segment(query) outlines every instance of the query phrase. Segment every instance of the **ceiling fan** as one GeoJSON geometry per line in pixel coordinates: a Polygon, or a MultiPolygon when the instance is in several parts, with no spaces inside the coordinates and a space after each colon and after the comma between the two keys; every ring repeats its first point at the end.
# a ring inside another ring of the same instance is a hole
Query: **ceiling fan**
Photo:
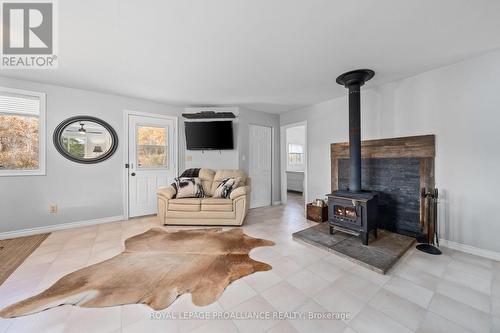
{"type": "Polygon", "coordinates": [[[78,129],[66,129],[66,131],[71,132],[76,132],[80,134],[87,134],[85,133],[94,134],[101,134],[104,132],[100,131],[94,131],[88,130],[84,128],[84,123],[82,122],[80,122],[80,128],[78,129]]]}

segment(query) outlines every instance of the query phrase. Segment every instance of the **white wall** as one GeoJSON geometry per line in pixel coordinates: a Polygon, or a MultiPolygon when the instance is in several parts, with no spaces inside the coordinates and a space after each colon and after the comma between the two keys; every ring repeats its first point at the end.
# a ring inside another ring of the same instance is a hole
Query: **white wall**
{"type": "MultiPolygon", "coordinates": [[[[186,154],[185,168],[206,168],[214,170],[227,169],[239,169],[238,150],[234,149],[232,150],[209,150],[205,151],[197,150],[186,150],[185,154],[186,154]]],[[[235,129],[237,123],[233,123],[233,129],[235,129]]],[[[183,171],[181,169],[180,173],[183,171]]]]}
{"type": "MultiPolygon", "coordinates": [[[[237,117],[233,122],[233,129],[235,149],[231,150],[215,151],[204,151],[206,152],[185,150],[185,168],[197,168],[202,167],[216,170],[221,169],[243,169],[248,175],[249,171],[249,165],[248,161],[249,153],[249,125],[253,124],[257,125],[268,126],[274,129],[275,150],[273,162],[273,202],[280,201],[280,187],[279,170],[280,166],[279,151],[280,144],[279,129],[279,115],[252,110],[244,107],[217,107],[213,108],[186,108],[186,112],[196,112],[209,109],[217,112],[226,111],[233,112],[237,117]]],[[[185,146],[180,148],[185,149],[185,146]]]]}
{"type": "MultiPolygon", "coordinates": [[[[362,88],[362,139],[372,139],[427,134],[436,134],[436,184],[441,194],[440,208],[441,238],[488,250],[500,252],[498,237],[500,233],[500,220],[494,210],[498,204],[498,190],[500,186],[500,111],[500,50],[470,60],[424,73],[410,78],[371,89],[362,88]]],[[[320,197],[330,192],[330,143],[348,141],[348,107],[347,96],[283,114],[280,119],[281,125],[308,120],[308,198],[320,197]]]]}
{"type": "MultiPolygon", "coordinates": [[[[183,107],[163,104],[120,96],[8,78],[0,77],[0,86],[43,92],[47,94],[47,120],[46,143],[47,159],[46,176],[0,177],[0,233],[110,217],[118,217],[123,215],[123,174],[125,157],[124,126],[123,109],[177,116],[179,117],[179,173],[185,169],[185,145],[184,122],[181,115],[184,111],[183,107]],[[109,159],[101,163],[88,165],[71,162],[57,152],[52,142],[52,133],[56,126],[65,119],[76,115],[89,115],[103,119],[115,129],[119,138],[119,144],[116,153],[109,159]],[[47,207],[52,204],[58,205],[58,213],[50,214],[47,207]]],[[[235,122],[235,132],[237,149],[229,153],[232,157],[225,156],[221,157],[218,152],[205,152],[203,167],[216,168],[241,168],[248,173],[248,125],[252,123],[271,126],[277,129],[279,125],[279,115],[244,109],[235,122]]],[[[280,201],[279,180],[277,175],[273,180],[274,188],[273,201],[280,201]]],[[[274,174],[279,175],[279,157],[276,157],[274,174]]],[[[277,148],[279,146],[279,136],[275,136],[277,148]]]]}
{"type": "MultiPolygon", "coordinates": [[[[43,92],[47,94],[47,120],[46,145],[47,159],[46,176],[0,177],[0,233],[9,231],[47,226],[93,219],[118,216],[123,215],[123,192],[124,148],[124,126],[123,109],[180,116],[183,108],[130,98],[26,81],[16,80],[0,77],[0,86],[43,92]],[[52,133],[56,126],[65,119],[77,115],[89,115],[103,119],[115,129],[119,138],[118,150],[111,158],[101,163],[88,165],[71,162],[57,152],[52,142],[52,133]],[[49,214],[48,209],[49,204],[58,204],[58,214],[49,214]]],[[[179,159],[180,163],[179,170],[183,170],[184,151],[180,150],[179,159]]],[[[181,147],[185,146],[183,134],[179,138],[181,147]]],[[[183,124],[180,120],[179,131],[183,133],[183,124]]]]}
{"type": "MultiPolygon", "coordinates": [[[[330,143],[348,141],[348,111],[347,96],[344,98],[340,98],[328,101],[282,114],[280,118],[281,125],[285,125],[302,121],[307,120],[307,168],[308,172],[307,189],[307,198],[311,199],[318,198],[323,198],[326,194],[331,192],[330,185],[330,143]]],[[[374,109],[373,103],[366,103],[374,93],[370,91],[363,91],[362,102],[362,139],[377,138],[378,136],[377,128],[373,124],[378,122],[374,109]]]]}

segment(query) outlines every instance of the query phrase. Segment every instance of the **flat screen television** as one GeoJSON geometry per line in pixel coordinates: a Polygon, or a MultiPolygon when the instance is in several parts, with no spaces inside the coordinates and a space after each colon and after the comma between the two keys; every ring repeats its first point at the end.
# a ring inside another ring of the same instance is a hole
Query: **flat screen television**
{"type": "Polygon", "coordinates": [[[228,150],[233,149],[233,138],[232,121],[211,121],[203,122],[186,122],[185,125],[186,142],[187,150],[228,150]]]}

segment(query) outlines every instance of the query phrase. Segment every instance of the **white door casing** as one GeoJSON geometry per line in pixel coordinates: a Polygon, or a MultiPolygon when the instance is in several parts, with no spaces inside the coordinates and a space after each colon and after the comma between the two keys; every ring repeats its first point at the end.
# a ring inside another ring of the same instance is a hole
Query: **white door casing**
{"type": "Polygon", "coordinates": [[[272,128],[270,127],[255,125],[249,125],[249,176],[251,177],[252,187],[251,193],[250,208],[268,206],[272,204],[272,128]]]}
{"type": "Polygon", "coordinates": [[[176,176],[176,160],[175,155],[177,151],[176,121],[172,119],[149,116],[128,114],[128,121],[128,217],[134,217],[155,214],[157,209],[156,190],[157,188],[166,186],[171,183],[176,176]]]}

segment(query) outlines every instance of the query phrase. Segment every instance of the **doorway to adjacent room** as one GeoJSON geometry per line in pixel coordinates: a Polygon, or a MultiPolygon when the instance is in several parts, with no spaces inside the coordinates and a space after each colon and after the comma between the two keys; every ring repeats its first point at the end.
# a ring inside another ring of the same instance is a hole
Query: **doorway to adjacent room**
{"type": "Polygon", "coordinates": [[[306,122],[292,124],[281,127],[281,166],[282,192],[281,190],[282,203],[290,206],[304,210],[304,204],[306,201],[307,193],[306,189],[307,185],[306,181],[307,177],[307,126],[306,122]]]}

